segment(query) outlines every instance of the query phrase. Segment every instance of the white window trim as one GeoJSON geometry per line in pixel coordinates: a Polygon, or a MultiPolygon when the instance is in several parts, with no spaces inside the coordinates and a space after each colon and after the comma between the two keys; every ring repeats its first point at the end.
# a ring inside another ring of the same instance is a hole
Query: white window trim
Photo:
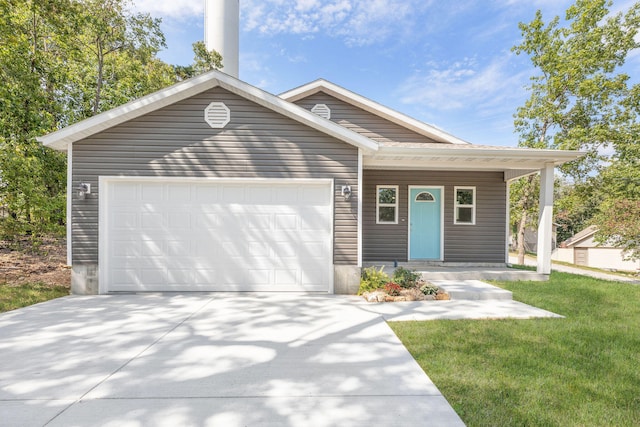
{"type": "Polygon", "coordinates": [[[398,224],[398,218],[399,196],[399,186],[395,185],[377,185],[376,188],[376,224],[398,224]],[[379,199],[379,193],[380,189],[394,189],[396,194],[396,204],[380,204],[379,199]],[[380,222],[379,207],[395,207],[395,217],[394,215],[395,221],[393,222],[380,222]]]}
{"type": "Polygon", "coordinates": [[[476,225],[476,195],[477,191],[475,186],[454,186],[454,225],[476,225]],[[462,205],[458,204],[457,195],[458,190],[472,190],[473,194],[473,200],[472,205],[462,205]],[[458,207],[472,208],[472,222],[458,222],[457,217],[458,207]]]}

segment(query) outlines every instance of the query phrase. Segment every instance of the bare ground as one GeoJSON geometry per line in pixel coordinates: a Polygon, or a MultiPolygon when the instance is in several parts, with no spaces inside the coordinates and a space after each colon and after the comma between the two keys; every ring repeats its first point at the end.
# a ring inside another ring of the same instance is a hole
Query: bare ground
{"type": "Polygon", "coordinates": [[[66,265],[66,245],[63,239],[45,238],[40,246],[35,247],[26,239],[16,244],[10,244],[4,241],[0,241],[0,284],[17,285],[40,282],[49,285],[57,285],[70,286],[71,272],[66,265]]]}

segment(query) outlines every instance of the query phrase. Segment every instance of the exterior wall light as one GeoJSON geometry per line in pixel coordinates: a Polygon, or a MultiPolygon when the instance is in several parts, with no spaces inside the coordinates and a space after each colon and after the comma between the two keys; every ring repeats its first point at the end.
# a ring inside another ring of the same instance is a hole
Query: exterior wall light
{"type": "Polygon", "coordinates": [[[91,194],[91,184],[87,183],[80,183],[76,188],[79,200],[85,200],[87,194],[91,194]]]}
{"type": "Polygon", "coordinates": [[[348,185],[342,186],[342,191],[341,191],[343,198],[344,196],[345,201],[349,201],[351,197],[352,193],[352,191],[351,187],[347,184],[348,185]]]}

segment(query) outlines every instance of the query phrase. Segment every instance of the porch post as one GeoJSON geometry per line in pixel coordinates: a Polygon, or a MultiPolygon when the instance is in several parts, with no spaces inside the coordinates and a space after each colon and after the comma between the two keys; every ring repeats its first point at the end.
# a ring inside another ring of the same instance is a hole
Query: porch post
{"type": "Polygon", "coordinates": [[[553,209],[554,173],[554,163],[547,163],[544,168],[540,170],[540,202],[538,231],[537,254],[537,272],[540,274],[551,274],[552,238],[553,209]]]}

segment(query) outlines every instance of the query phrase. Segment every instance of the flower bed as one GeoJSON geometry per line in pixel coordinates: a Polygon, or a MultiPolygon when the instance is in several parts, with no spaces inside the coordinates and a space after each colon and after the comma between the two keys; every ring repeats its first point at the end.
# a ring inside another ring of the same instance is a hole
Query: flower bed
{"type": "Polygon", "coordinates": [[[450,300],[449,294],[421,278],[421,274],[399,266],[394,272],[391,278],[384,272],[384,268],[368,267],[362,271],[359,293],[369,302],[389,302],[412,301],[439,300],[450,300]]]}

